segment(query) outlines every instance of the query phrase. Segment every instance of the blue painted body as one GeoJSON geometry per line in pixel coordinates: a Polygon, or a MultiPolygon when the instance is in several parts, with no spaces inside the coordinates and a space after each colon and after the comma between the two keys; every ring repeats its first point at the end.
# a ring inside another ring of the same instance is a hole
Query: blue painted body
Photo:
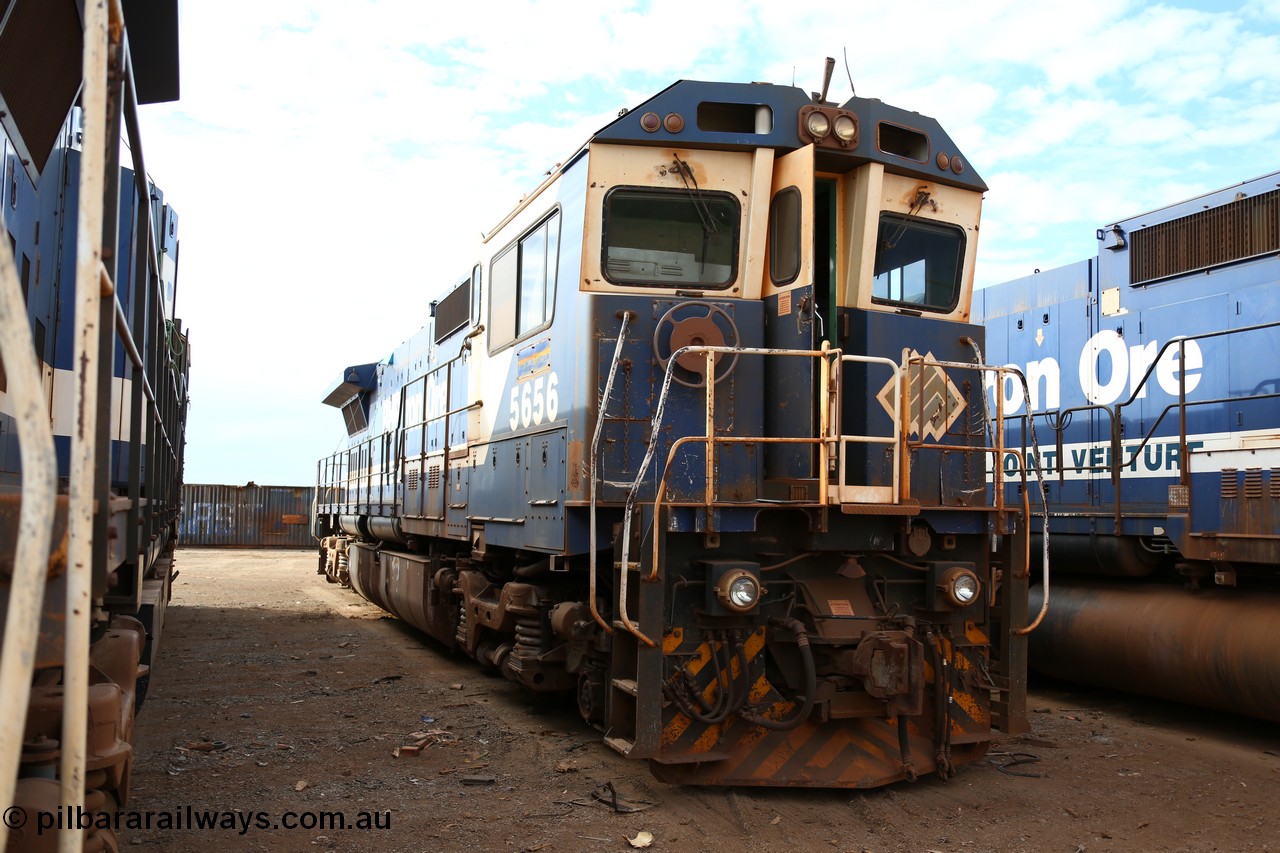
{"type": "MultiPolygon", "coordinates": [[[[973,316],[986,324],[990,362],[1016,365],[1028,374],[1044,466],[1051,534],[1128,537],[1151,553],[1176,549],[1169,558],[1238,567],[1270,577],[1280,559],[1280,397],[1280,266],[1278,177],[1277,173],[1106,226],[1100,230],[1097,257],[976,292],[973,316]],[[1138,245],[1148,228],[1182,228],[1157,251],[1168,273],[1144,281],[1138,245]],[[1142,382],[1152,356],[1177,338],[1187,338],[1185,363],[1176,343],[1142,382]],[[1210,261],[1178,263],[1197,247],[1218,252],[1210,261]],[[1119,457],[1120,487],[1118,495],[1110,471],[1119,457]],[[1056,381],[1043,370],[1051,358],[1059,369],[1056,381]],[[1093,400],[1082,383],[1092,375],[1093,400]]],[[[1004,390],[1008,442],[1020,448],[1028,441],[1021,391],[1004,390]]],[[[1017,470],[1016,459],[1006,458],[1006,471],[1017,470]]]]}
{"type": "MultiPolygon", "coordinates": [[[[76,263],[75,216],[79,198],[80,150],[70,146],[69,135],[64,133],[63,142],[51,154],[38,189],[26,176],[11,148],[6,150],[4,193],[0,194],[3,220],[24,290],[38,358],[50,373],[48,384],[54,399],[54,439],[60,477],[65,482],[69,466],[71,423],[57,414],[68,409],[74,386],[74,298],[76,263]]],[[[119,198],[119,226],[114,280],[119,299],[131,321],[134,293],[140,279],[136,269],[134,221],[136,197],[124,191],[119,198]]],[[[20,482],[19,444],[13,417],[0,410],[0,483],[16,487],[20,482]]],[[[160,243],[169,259],[177,255],[176,217],[164,201],[160,189],[153,187],[153,228],[164,228],[160,243]]],[[[118,422],[112,428],[111,481],[116,488],[127,488],[130,446],[118,422]]],[[[147,310],[167,318],[173,317],[174,267],[168,267],[160,281],[161,300],[147,310]]],[[[113,350],[112,375],[119,383],[132,377],[124,346],[117,341],[113,350]]],[[[135,341],[142,352],[156,345],[147,329],[135,341]]],[[[126,168],[121,170],[121,186],[132,187],[135,173],[126,168]]],[[[104,418],[110,414],[110,407],[101,410],[104,418]]],[[[180,379],[185,397],[185,375],[180,379]]]]}

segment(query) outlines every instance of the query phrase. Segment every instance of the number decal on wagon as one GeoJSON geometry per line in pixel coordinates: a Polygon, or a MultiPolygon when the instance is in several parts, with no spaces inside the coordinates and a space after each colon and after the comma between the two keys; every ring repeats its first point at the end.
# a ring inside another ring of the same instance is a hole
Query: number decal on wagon
{"type": "Polygon", "coordinates": [[[511,390],[509,401],[509,426],[511,430],[540,425],[545,422],[554,422],[558,413],[558,377],[555,371],[518,383],[511,390]]]}

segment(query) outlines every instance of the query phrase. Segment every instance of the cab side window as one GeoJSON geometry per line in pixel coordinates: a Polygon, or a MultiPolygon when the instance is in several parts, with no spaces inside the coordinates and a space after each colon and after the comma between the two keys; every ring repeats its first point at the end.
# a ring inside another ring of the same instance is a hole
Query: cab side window
{"type": "Polygon", "coordinates": [[[492,261],[490,273],[490,351],[501,349],[518,338],[547,324],[552,318],[558,260],[560,215],[555,212],[505,249],[492,261]]]}

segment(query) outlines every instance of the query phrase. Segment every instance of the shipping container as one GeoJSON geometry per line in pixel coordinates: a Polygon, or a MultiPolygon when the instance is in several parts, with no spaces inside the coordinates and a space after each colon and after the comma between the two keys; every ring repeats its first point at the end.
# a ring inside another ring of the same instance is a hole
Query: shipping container
{"type": "Polygon", "coordinates": [[[188,484],[183,488],[183,506],[180,530],[180,543],[185,546],[312,548],[316,544],[311,532],[310,517],[315,487],[261,486],[251,482],[243,486],[188,484]]]}

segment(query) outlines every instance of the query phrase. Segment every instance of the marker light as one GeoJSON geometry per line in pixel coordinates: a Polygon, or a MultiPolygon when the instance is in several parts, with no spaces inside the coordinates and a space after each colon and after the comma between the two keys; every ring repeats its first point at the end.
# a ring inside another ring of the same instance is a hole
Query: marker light
{"type": "Polygon", "coordinates": [[[727,572],[722,576],[716,587],[717,597],[727,609],[740,613],[749,611],[755,607],[759,600],[762,590],[759,582],[750,572],[739,569],[727,572]]]}

